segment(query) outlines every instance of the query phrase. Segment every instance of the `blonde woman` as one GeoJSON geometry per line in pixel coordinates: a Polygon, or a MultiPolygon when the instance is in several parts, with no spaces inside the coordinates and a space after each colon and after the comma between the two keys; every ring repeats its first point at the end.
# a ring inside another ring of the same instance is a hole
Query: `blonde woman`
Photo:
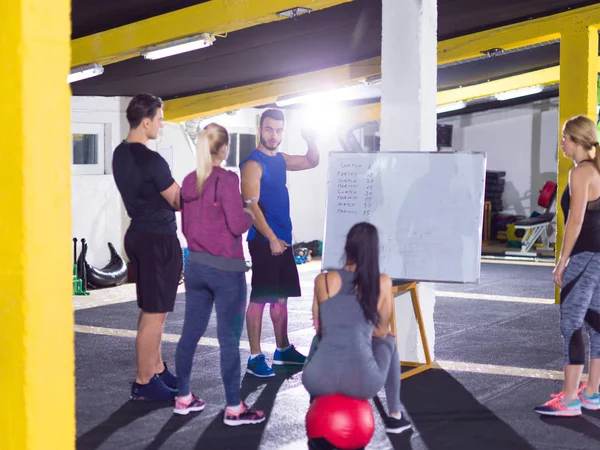
{"type": "Polygon", "coordinates": [[[205,403],[190,391],[190,374],[196,347],[206,329],[214,303],[217,317],[217,331],[220,348],[221,374],[227,402],[224,414],[224,423],[231,426],[260,423],[266,419],[263,412],[249,409],[240,399],[240,364],[239,343],[244,321],[246,302],[246,266],[243,253],[242,236],[252,225],[253,214],[243,207],[237,174],[221,167],[228,154],[229,136],[226,129],[216,124],[210,124],[199,133],[197,141],[197,170],[186,176],[182,184],[182,228],[188,244],[189,253],[185,271],[186,303],[183,331],[176,352],[176,369],[178,377],[178,396],[175,400],[174,414],[184,415],[204,409],[205,403]]]}
{"type": "Polygon", "coordinates": [[[582,407],[591,410],[600,410],[600,395],[598,391],[600,380],[600,151],[596,124],[585,116],[577,116],[564,123],[561,145],[565,156],[573,160],[575,167],[569,172],[569,182],[561,199],[561,205],[566,221],[563,244],[558,262],[554,271],[554,282],[561,288],[560,299],[560,327],[564,342],[564,389],[561,393],[553,395],[551,400],[535,409],[537,413],[556,416],[580,416],[582,407]],[[588,330],[590,339],[590,363],[588,382],[580,385],[586,355],[583,336],[584,323],[588,330]]]}

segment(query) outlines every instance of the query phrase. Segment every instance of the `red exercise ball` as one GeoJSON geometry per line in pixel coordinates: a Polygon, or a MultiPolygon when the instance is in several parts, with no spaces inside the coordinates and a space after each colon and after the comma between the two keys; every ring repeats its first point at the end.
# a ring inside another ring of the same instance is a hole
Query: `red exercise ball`
{"type": "Polygon", "coordinates": [[[324,438],[335,447],[341,449],[355,449],[367,446],[373,436],[375,427],[373,411],[369,401],[356,399],[337,394],[316,398],[311,405],[306,416],[306,426],[308,439],[324,438]]]}

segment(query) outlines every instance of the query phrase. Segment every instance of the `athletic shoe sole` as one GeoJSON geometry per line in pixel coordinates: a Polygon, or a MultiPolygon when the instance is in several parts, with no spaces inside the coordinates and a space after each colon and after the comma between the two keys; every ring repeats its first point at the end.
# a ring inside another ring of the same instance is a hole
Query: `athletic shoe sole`
{"type": "Polygon", "coordinates": [[[581,406],[581,407],[586,409],[589,410],[595,411],[600,410],[600,405],[586,405],[582,403],[581,406]]]}
{"type": "Polygon", "coordinates": [[[304,365],[304,362],[291,362],[285,361],[273,360],[272,363],[274,365],[300,365],[300,366],[304,365]]]}
{"type": "Polygon", "coordinates": [[[154,399],[138,396],[130,396],[130,400],[138,402],[169,402],[173,401],[173,398],[167,399],[154,399]]]}
{"type": "Polygon", "coordinates": [[[399,434],[411,428],[411,425],[405,425],[407,426],[396,428],[386,428],[386,432],[390,434],[399,434]]]}
{"type": "Polygon", "coordinates": [[[264,416],[263,418],[254,420],[230,420],[224,419],[224,424],[230,426],[236,426],[245,425],[258,424],[264,422],[266,418],[264,416]]]}
{"type": "Polygon", "coordinates": [[[197,412],[202,411],[205,407],[205,405],[201,405],[203,406],[198,406],[184,409],[184,410],[179,409],[175,409],[174,408],[173,413],[179,415],[187,415],[191,412],[197,412]]]}
{"type": "Polygon", "coordinates": [[[543,415],[559,417],[574,417],[582,415],[581,411],[566,412],[564,411],[534,411],[537,413],[543,415]]]}
{"type": "Polygon", "coordinates": [[[274,377],[275,375],[275,373],[270,374],[266,375],[262,375],[255,373],[251,370],[250,369],[246,369],[246,373],[247,373],[260,378],[265,378],[274,377]]]}

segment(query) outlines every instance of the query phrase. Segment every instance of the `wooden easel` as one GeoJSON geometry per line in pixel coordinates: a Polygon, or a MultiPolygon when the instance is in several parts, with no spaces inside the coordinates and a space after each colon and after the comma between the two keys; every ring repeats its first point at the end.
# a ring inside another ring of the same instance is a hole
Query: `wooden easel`
{"type": "MultiPolygon", "coordinates": [[[[405,361],[400,362],[401,365],[409,366],[414,368],[401,374],[401,379],[408,378],[431,368],[438,367],[436,363],[432,361],[429,349],[417,291],[417,281],[412,281],[406,282],[402,281],[402,284],[393,285],[392,290],[392,297],[399,293],[409,291],[411,296],[415,315],[419,329],[424,351],[425,358],[426,362],[424,363],[405,361]]],[[[393,302],[391,325],[391,331],[396,337],[396,343],[398,346],[396,327],[395,300],[393,302]]]]}

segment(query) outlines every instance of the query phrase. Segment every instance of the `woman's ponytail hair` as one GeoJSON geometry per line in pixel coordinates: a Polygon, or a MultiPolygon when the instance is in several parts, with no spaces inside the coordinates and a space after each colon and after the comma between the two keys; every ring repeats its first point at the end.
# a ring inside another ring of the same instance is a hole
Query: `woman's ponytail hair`
{"type": "Polygon", "coordinates": [[[212,156],[217,154],[222,147],[229,144],[229,136],[227,130],[223,127],[215,123],[211,123],[198,133],[196,143],[197,163],[196,174],[197,178],[196,183],[196,191],[199,196],[202,191],[202,188],[206,180],[211,174],[213,165],[212,156]]]}
{"type": "Polygon", "coordinates": [[[580,145],[590,153],[590,157],[593,157],[595,162],[600,170],[600,145],[598,141],[598,130],[596,124],[586,116],[582,115],[578,115],[566,121],[563,129],[563,133],[569,136],[574,143],[580,145]]]}
{"type": "Polygon", "coordinates": [[[599,142],[596,141],[593,145],[593,146],[595,149],[595,154],[594,159],[596,166],[597,164],[598,169],[600,169],[600,146],[599,142]]]}
{"type": "Polygon", "coordinates": [[[210,153],[210,146],[206,129],[204,129],[198,133],[196,147],[197,159],[196,178],[196,191],[198,195],[200,194],[204,183],[212,171],[212,159],[210,153]]]}
{"type": "Polygon", "coordinates": [[[367,321],[375,325],[378,323],[379,319],[378,309],[377,309],[380,292],[379,249],[379,240],[377,228],[373,225],[365,222],[361,222],[354,225],[348,233],[345,245],[345,256],[348,263],[356,264],[356,269],[354,275],[355,289],[359,303],[363,311],[364,316],[367,321]]]}

